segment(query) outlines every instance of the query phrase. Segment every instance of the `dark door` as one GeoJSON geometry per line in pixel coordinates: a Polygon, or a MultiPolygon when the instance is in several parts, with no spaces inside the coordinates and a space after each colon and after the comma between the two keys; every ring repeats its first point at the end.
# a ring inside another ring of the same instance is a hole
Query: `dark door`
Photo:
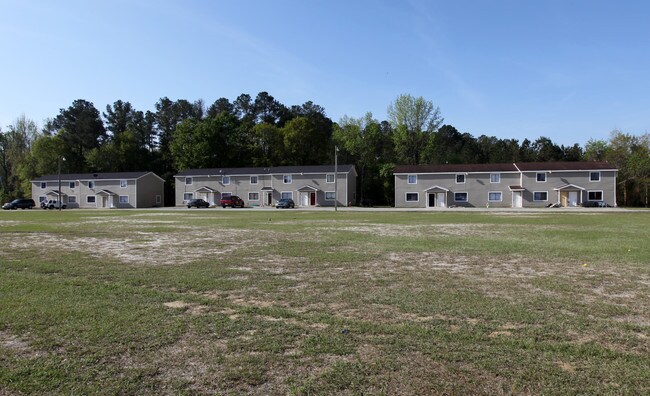
{"type": "Polygon", "coordinates": [[[428,195],[428,207],[435,207],[436,205],[436,195],[435,193],[431,193],[429,194],[428,195]]]}

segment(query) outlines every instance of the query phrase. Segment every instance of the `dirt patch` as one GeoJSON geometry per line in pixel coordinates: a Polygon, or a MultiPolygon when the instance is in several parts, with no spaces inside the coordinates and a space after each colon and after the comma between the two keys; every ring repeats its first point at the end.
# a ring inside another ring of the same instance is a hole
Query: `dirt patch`
{"type": "Polygon", "coordinates": [[[0,345],[3,348],[8,350],[19,356],[30,359],[32,359],[47,355],[46,352],[38,351],[32,348],[26,340],[22,338],[12,334],[5,330],[0,331],[0,345]]]}
{"type": "Polygon", "coordinates": [[[185,310],[187,314],[194,315],[198,315],[203,313],[209,309],[209,307],[203,305],[192,303],[187,303],[179,300],[175,301],[163,303],[164,306],[169,308],[185,310]]]}

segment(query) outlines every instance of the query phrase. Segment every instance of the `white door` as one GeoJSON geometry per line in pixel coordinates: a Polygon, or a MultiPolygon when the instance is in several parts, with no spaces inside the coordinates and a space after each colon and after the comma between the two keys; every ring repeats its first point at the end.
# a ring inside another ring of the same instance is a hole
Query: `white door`
{"type": "Polygon", "coordinates": [[[301,202],[302,206],[309,206],[309,194],[307,193],[301,193],[301,202]]]}
{"type": "Polygon", "coordinates": [[[512,206],[515,208],[521,208],[522,206],[522,192],[520,191],[513,191],[512,202],[512,206]]]}
{"type": "Polygon", "coordinates": [[[573,207],[577,206],[578,196],[578,192],[576,191],[569,191],[569,206],[573,207]]]}
{"type": "Polygon", "coordinates": [[[442,208],[446,207],[446,192],[441,192],[443,193],[437,193],[437,197],[436,206],[438,207],[442,207],[442,208]]]}

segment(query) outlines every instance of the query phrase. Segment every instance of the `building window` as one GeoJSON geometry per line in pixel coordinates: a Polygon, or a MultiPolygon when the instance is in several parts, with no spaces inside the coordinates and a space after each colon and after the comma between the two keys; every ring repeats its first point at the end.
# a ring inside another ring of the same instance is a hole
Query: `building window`
{"type": "Polygon", "coordinates": [[[468,193],[466,192],[457,192],[455,193],[454,194],[454,201],[457,202],[468,202],[468,193]]]}
{"type": "Polygon", "coordinates": [[[548,201],[548,192],[544,191],[537,191],[533,193],[533,200],[536,201],[548,201]]]}
{"type": "Polygon", "coordinates": [[[39,203],[41,203],[47,200],[47,197],[45,196],[39,196],[39,203]]]}
{"type": "Polygon", "coordinates": [[[417,184],[417,175],[408,175],[407,178],[407,183],[410,184],[417,184]]]}
{"type": "Polygon", "coordinates": [[[325,192],[325,199],[328,200],[335,200],[335,192],[331,191],[329,192],[325,192]]]}
{"type": "Polygon", "coordinates": [[[603,199],[603,191],[588,191],[588,200],[591,201],[602,201],[603,199]]]}
{"type": "Polygon", "coordinates": [[[250,184],[255,185],[253,184],[258,184],[258,176],[250,176],[250,184]]]}
{"type": "Polygon", "coordinates": [[[96,203],[96,196],[92,195],[88,195],[86,198],[86,202],[90,204],[92,204],[96,203]]]}
{"type": "Polygon", "coordinates": [[[546,173],[544,172],[540,173],[537,173],[536,176],[536,181],[539,182],[546,182],[546,173]]]}
{"type": "Polygon", "coordinates": [[[334,183],[335,179],[334,181],[334,174],[327,174],[326,177],[326,183],[334,183]]]}
{"type": "Polygon", "coordinates": [[[69,187],[70,189],[74,189],[76,185],[74,181],[73,182],[69,182],[69,187]]]}
{"type": "Polygon", "coordinates": [[[185,180],[185,185],[192,185],[193,183],[193,178],[191,177],[186,177],[185,180]]]}
{"type": "Polygon", "coordinates": [[[419,193],[406,193],[406,194],[405,198],[406,202],[418,202],[419,200],[419,193]]]}
{"type": "Polygon", "coordinates": [[[259,193],[257,192],[251,192],[249,193],[248,194],[248,200],[251,201],[259,201],[259,193]]]}
{"type": "Polygon", "coordinates": [[[491,202],[501,202],[502,200],[502,192],[489,192],[488,195],[488,201],[491,202]]]}
{"type": "Polygon", "coordinates": [[[281,199],[293,199],[293,192],[281,192],[281,199]]]}
{"type": "Polygon", "coordinates": [[[127,188],[128,183],[127,180],[120,180],[120,188],[127,188]]]}
{"type": "Polygon", "coordinates": [[[76,204],[77,202],[76,196],[68,196],[68,202],[69,204],[72,203],[76,204]]]}
{"type": "Polygon", "coordinates": [[[193,193],[189,192],[191,193],[184,193],[183,198],[184,201],[188,201],[192,199],[193,199],[193,193]]]}
{"type": "Polygon", "coordinates": [[[283,175],[283,183],[286,184],[291,184],[292,182],[292,175],[283,175]]]}
{"type": "Polygon", "coordinates": [[[42,189],[46,189],[47,187],[47,182],[41,182],[40,184],[40,188],[42,189]]]}
{"type": "Polygon", "coordinates": [[[222,179],[222,184],[225,185],[229,185],[230,183],[230,176],[223,176],[222,179]]]}
{"type": "Polygon", "coordinates": [[[157,204],[161,204],[162,203],[162,199],[161,195],[156,195],[155,199],[155,203],[157,204]]]}
{"type": "Polygon", "coordinates": [[[225,199],[230,197],[233,194],[230,192],[224,192],[222,193],[221,194],[221,199],[225,199]]]}
{"type": "Polygon", "coordinates": [[[601,180],[601,176],[600,172],[590,172],[590,181],[593,182],[598,182],[601,180]]]}
{"type": "Polygon", "coordinates": [[[93,181],[89,181],[88,183],[88,187],[91,189],[93,189],[95,186],[95,182],[93,181]]]}
{"type": "Polygon", "coordinates": [[[500,173],[491,173],[490,176],[490,183],[500,183],[500,173]]]}
{"type": "Polygon", "coordinates": [[[464,184],[466,180],[465,174],[457,174],[456,177],[456,183],[459,184],[464,184]]]}
{"type": "Polygon", "coordinates": [[[129,196],[125,195],[123,196],[119,196],[119,203],[122,204],[128,204],[129,202],[129,196]]]}

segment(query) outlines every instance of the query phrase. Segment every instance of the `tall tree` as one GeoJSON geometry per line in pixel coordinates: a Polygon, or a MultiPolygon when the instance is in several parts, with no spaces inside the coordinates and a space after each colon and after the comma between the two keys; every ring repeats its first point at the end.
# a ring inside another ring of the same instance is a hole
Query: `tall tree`
{"type": "Polygon", "coordinates": [[[64,156],[69,167],[74,170],[80,172],[88,170],[86,159],[86,154],[91,150],[99,147],[106,140],[107,135],[99,112],[92,103],[82,99],[78,99],[73,102],[71,106],[66,109],[60,109],[60,114],[55,117],[47,126],[49,132],[58,134],[61,138],[64,144],[60,155],[64,156]]]}
{"type": "Polygon", "coordinates": [[[443,121],[439,108],[434,106],[432,102],[428,101],[421,97],[416,98],[410,95],[404,94],[398,97],[394,102],[390,104],[387,111],[389,119],[395,131],[394,136],[395,151],[398,157],[398,162],[406,164],[419,164],[425,162],[426,158],[432,161],[431,155],[427,158],[426,148],[432,149],[431,140],[443,121]]]}

